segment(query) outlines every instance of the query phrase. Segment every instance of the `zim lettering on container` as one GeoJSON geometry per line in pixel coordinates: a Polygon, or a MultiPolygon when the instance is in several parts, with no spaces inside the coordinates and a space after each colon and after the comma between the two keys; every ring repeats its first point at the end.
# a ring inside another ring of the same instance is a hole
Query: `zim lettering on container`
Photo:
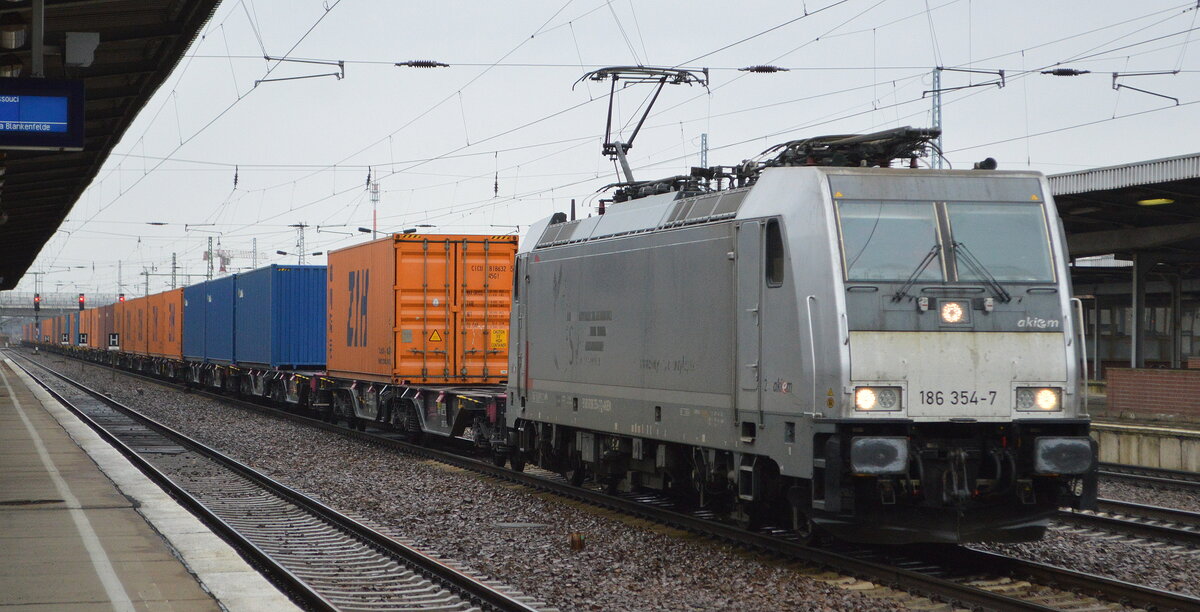
{"type": "Polygon", "coordinates": [[[348,272],[348,289],[350,296],[348,306],[346,346],[363,347],[367,346],[368,296],[369,296],[370,270],[365,269],[348,272]]]}

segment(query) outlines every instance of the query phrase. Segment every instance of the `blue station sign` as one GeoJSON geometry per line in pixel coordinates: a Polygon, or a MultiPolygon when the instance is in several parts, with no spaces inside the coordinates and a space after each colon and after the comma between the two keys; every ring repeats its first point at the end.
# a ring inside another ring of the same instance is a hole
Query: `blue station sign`
{"type": "Polygon", "coordinates": [[[68,97],[42,96],[0,95],[0,131],[11,132],[43,132],[66,133],[69,127],[68,97]]]}
{"type": "Polygon", "coordinates": [[[82,150],[84,142],[84,90],[82,81],[22,78],[0,78],[0,149],[33,150],[82,150]]]}

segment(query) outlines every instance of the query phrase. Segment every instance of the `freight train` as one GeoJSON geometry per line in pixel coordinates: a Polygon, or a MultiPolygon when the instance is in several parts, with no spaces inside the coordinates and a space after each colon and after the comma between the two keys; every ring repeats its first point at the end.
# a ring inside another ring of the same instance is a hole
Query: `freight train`
{"type": "Polygon", "coordinates": [[[214,389],[312,411],[326,419],[363,430],[367,424],[406,432],[409,436],[469,437],[483,449],[506,437],[501,416],[504,409],[503,381],[507,378],[507,336],[516,236],[483,236],[398,234],[329,253],[329,266],[271,266],[25,325],[24,340],[87,359],[201,388],[214,389]]]}
{"type": "MultiPolygon", "coordinates": [[[[883,542],[1023,541],[1040,538],[1057,508],[1094,506],[1097,467],[1082,386],[1080,327],[1072,297],[1064,236],[1044,177],[1034,172],[916,169],[917,159],[936,132],[906,128],[864,136],[835,136],[784,143],[762,161],[704,169],[665,180],[617,184],[606,213],[580,220],[557,214],[532,226],[520,246],[501,237],[396,236],[330,254],[323,328],[287,327],[283,333],[325,335],[327,364],[297,364],[144,352],[117,358],[134,367],[305,407],[359,427],[368,422],[420,435],[467,437],[519,471],[528,463],[618,490],[652,489],[678,495],[744,522],[786,525],[807,538],[826,532],[848,540],[883,542]],[[890,168],[894,159],[908,159],[909,168],[890,168]]],[[[49,323],[51,341],[72,333],[70,320],[49,323]]],[[[183,343],[195,328],[184,289],[183,343]]]]}

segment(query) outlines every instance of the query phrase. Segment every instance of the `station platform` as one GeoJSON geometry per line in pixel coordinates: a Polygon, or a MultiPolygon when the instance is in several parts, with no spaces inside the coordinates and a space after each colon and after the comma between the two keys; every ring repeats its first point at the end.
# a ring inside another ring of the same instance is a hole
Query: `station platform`
{"type": "Polygon", "coordinates": [[[1100,421],[1094,419],[1091,429],[1092,437],[1098,441],[1100,462],[1184,471],[1200,472],[1200,429],[1148,423],[1100,421]]]}
{"type": "Polygon", "coordinates": [[[0,611],[167,610],[294,610],[298,608],[229,546],[131,464],[123,456],[6,359],[0,363],[0,611]]]}

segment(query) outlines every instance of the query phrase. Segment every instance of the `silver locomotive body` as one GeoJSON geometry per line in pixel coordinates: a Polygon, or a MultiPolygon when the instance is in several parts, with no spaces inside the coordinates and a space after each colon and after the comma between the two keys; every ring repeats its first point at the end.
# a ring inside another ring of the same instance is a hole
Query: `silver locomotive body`
{"type": "Polygon", "coordinates": [[[1045,181],[1038,173],[815,167],[766,168],[753,186],[686,197],[670,192],[614,205],[605,215],[571,222],[554,219],[534,225],[521,247],[511,330],[507,418],[513,464],[530,461],[580,480],[589,476],[616,488],[646,487],[681,492],[740,518],[829,531],[845,539],[898,542],[1014,541],[1041,538],[1048,516],[1061,506],[1088,506],[1095,497],[1095,459],[1081,398],[1075,325],[1064,241],[1045,181]]]}

